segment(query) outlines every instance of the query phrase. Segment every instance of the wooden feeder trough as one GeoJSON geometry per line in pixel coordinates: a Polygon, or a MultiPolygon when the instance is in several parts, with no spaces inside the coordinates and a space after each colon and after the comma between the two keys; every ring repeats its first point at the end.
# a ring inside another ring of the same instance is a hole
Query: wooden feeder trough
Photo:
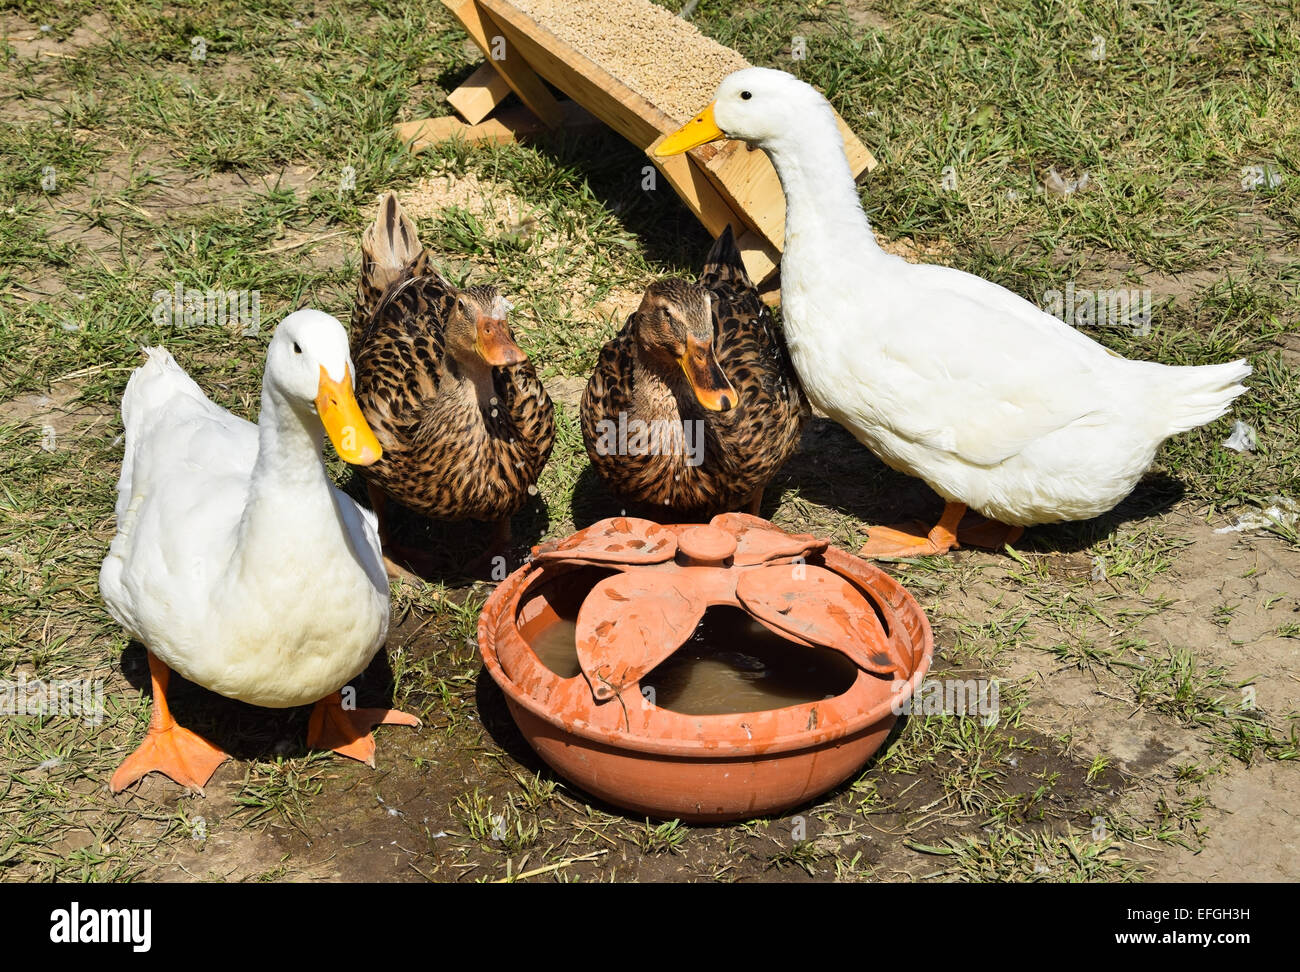
{"type": "MultiPolygon", "coordinates": [[[[605,123],[643,151],[714,238],[732,223],[747,271],[761,287],[772,287],[783,247],[785,204],[780,181],[766,154],[735,140],[706,144],[677,157],[655,158],[656,145],[706,104],[725,75],[747,65],[739,54],[701,35],[694,26],[646,0],[622,0],[612,6],[599,0],[567,0],[562,17],[547,26],[544,11],[550,4],[534,0],[443,0],[488,60],[447,98],[459,115],[396,124],[397,135],[416,149],[456,136],[469,141],[510,141],[546,130],[605,123]],[[620,67],[607,42],[598,51],[581,49],[575,36],[561,37],[562,25],[578,18],[599,24],[602,40],[620,32],[653,30],[657,68],[650,77],[643,72],[635,88],[620,78],[620,67]],[[676,105],[681,93],[665,86],[687,76],[706,93],[693,108],[676,105]],[[495,110],[512,91],[522,105],[495,110]],[[614,19],[629,6],[637,9],[635,18],[614,19]],[[573,100],[557,100],[547,82],[573,100]]],[[[876,167],[876,161],[842,119],[838,119],[853,176],[876,167]]]]}

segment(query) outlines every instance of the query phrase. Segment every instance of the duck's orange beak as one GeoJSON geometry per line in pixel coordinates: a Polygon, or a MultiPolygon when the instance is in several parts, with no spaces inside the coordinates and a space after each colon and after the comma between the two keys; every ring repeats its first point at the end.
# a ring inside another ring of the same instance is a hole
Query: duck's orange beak
{"type": "Polygon", "coordinates": [[[353,465],[370,466],[382,457],[381,447],[363,415],[354,395],[350,370],[347,366],[342,379],[336,382],[330,378],[324,366],[321,366],[318,393],[315,403],[323,426],[340,458],[353,465]]]}
{"type": "Polygon", "coordinates": [[[698,400],[703,407],[712,411],[726,411],[738,404],[738,395],[718,363],[711,344],[688,336],[686,349],[679,362],[698,400]]]}
{"type": "Polygon", "coordinates": [[[727,137],[716,124],[714,117],[714,104],[711,103],[682,127],[665,137],[655,149],[655,156],[662,157],[676,155],[706,143],[727,137]]]}
{"type": "Polygon", "coordinates": [[[475,348],[485,363],[495,367],[517,365],[528,359],[522,350],[510,336],[505,319],[484,316],[478,318],[475,348]]]}

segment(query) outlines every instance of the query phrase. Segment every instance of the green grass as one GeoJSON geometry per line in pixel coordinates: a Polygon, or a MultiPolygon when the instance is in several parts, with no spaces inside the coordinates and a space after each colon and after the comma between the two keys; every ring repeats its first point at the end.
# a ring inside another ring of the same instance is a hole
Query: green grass
{"type": "Polygon", "coordinates": [[[1122,845],[1110,840],[1096,841],[1071,833],[1055,837],[1027,838],[1013,831],[994,830],[987,837],[950,839],[940,846],[916,846],[919,851],[946,859],[944,870],[932,876],[982,882],[1022,882],[1045,881],[1063,883],[1094,881],[1134,881],[1141,875],[1138,869],[1118,851],[1122,845]]]}

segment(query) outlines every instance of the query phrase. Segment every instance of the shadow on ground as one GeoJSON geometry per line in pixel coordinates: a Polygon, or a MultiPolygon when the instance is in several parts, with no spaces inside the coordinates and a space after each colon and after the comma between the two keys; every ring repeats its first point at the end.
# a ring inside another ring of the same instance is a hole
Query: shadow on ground
{"type": "MultiPolygon", "coordinates": [[[[196,733],[239,760],[263,761],[277,757],[295,758],[307,755],[306,737],[311,705],[274,709],[253,705],[223,696],[195,684],[173,671],[167,691],[167,702],[178,724],[196,733]]],[[[349,683],[357,690],[357,707],[393,707],[394,680],[386,650],[381,649],[366,670],[349,683]]],[[[133,640],[121,655],[120,672],[134,688],[148,696],[151,683],[145,647],[133,640]]]]}

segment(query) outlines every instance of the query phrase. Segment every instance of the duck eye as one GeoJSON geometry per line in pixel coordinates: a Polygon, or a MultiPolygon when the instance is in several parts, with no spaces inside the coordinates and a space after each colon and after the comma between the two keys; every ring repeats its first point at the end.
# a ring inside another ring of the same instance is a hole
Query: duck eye
{"type": "Polygon", "coordinates": [[[301,354],[302,350],[298,343],[294,341],[294,346],[293,344],[295,354],[301,354]]]}
{"type": "Polygon", "coordinates": [[[749,91],[741,91],[741,98],[744,100],[750,100],[752,97],[752,93],[749,91]]]}

